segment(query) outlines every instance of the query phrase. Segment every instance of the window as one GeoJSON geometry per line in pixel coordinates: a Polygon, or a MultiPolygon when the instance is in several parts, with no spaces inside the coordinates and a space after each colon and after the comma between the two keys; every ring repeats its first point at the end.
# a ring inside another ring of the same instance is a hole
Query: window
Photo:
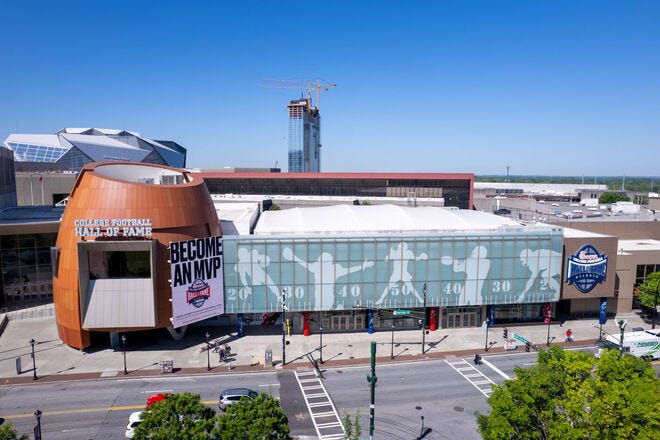
{"type": "Polygon", "coordinates": [[[150,265],[150,251],[115,251],[103,252],[93,251],[88,253],[89,269],[89,279],[96,279],[138,278],[151,278],[150,265]]]}

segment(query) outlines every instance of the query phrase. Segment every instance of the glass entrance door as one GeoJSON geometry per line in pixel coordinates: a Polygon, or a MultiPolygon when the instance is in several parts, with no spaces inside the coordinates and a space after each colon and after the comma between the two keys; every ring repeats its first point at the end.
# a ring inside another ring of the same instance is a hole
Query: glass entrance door
{"type": "Polygon", "coordinates": [[[442,328],[448,328],[475,327],[481,325],[481,307],[449,307],[442,310],[442,328]]]}

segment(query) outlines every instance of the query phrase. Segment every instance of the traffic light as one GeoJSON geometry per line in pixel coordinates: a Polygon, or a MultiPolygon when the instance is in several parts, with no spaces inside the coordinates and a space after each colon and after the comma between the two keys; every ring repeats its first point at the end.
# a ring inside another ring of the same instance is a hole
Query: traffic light
{"type": "Polygon", "coordinates": [[[508,338],[508,330],[509,329],[505,328],[503,330],[503,337],[506,341],[508,338]]]}
{"type": "Polygon", "coordinates": [[[526,352],[530,352],[531,345],[529,341],[527,341],[525,347],[526,352]]]}

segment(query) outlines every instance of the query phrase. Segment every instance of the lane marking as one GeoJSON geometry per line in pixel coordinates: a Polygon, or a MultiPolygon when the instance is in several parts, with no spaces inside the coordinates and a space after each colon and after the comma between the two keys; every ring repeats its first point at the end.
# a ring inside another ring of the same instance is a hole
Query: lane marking
{"type": "Polygon", "coordinates": [[[309,412],[314,427],[320,440],[326,440],[343,438],[345,434],[344,427],[333,403],[319,376],[314,379],[307,379],[310,373],[295,371],[295,376],[309,412]],[[330,418],[333,420],[323,423],[316,423],[319,418],[327,419],[330,418]],[[324,399],[319,402],[310,402],[311,399],[324,399]],[[332,432],[321,434],[321,430],[331,430],[332,432]],[[323,408],[323,411],[314,412],[314,408],[323,408]],[[316,382],[316,385],[310,385],[310,382],[316,382]]]}
{"type": "Polygon", "coordinates": [[[512,378],[506,374],[498,368],[493,365],[493,364],[482,358],[482,363],[486,365],[501,376],[506,379],[509,380],[512,378]]]}
{"type": "MultiPolygon", "coordinates": [[[[42,412],[42,416],[53,416],[79,413],[100,412],[135,410],[145,410],[145,404],[141,404],[139,405],[128,405],[122,406],[102,407],[96,408],[74,409],[50,411],[46,411],[42,412]]],[[[28,413],[24,414],[4,415],[0,417],[7,419],[19,419],[23,418],[34,417],[34,413],[28,413]]],[[[208,400],[206,401],[201,401],[202,404],[209,406],[218,405],[218,400],[208,400]]]]}
{"type": "Polygon", "coordinates": [[[457,360],[445,360],[446,363],[462,376],[479,391],[486,397],[489,397],[492,392],[492,388],[491,385],[497,385],[489,377],[484,374],[469,362],[464,359],[459,359],[457,360]],[[462,372],[468,370],[477,372],[479,376],[483,378],[483,380],[474,380],[471,378],[478,375],[471,373],[470,377],[462,372]],[[488,388],[482,388],[480,387],[488,384],[488,388]]]}

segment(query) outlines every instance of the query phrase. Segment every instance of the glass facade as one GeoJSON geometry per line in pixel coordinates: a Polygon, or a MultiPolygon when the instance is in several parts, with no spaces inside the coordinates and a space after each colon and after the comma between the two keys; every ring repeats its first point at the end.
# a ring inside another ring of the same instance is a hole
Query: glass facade
{"type": "Polygon", "coordinates": [[[114,279],[137,278],[151,278],[151,273],[150,266],[151,256],[149,251],[112,251],[108,252],[98,251],[90,251],[88,254],[89,268],[89,279],[114,279]]]}
{"type": "Polygon", "coordinates": [[[68,148],[56,146],[35,145],[12,143],[6,143],[14,151],[14,155],[17,161],[26,162],[43,162],[54,163],[64,155],[68,150],[68,148]]]}
{"type": "Polygon", "coordinates": [[[318,108],[311,106],[309,100],[291,101],[288,106],[289,112],[289,125],[288,172],[320,172],[320,117],[318,108]]]}
{"type": "Polygon", "coordinates": [[[281,310],[281,296],[285,295],[288,309],[292,311],[350,310],[356,307],[383,309],[422,307],[426,295],[426,306],[456,307],[495,304],[526,304],[559,301],[562,261],[562,231],[549,229],[543,231],[460,235],[427,235],[405,236],[273,238],[240,236],[223,238],[226,313],[276,312],[281,310]]]}
{"type": "Polygon", "coordinates": [[[52,299],[52,277],[50,247],[55,245],[57,233],[52,233],[38,234],[8,235],[0,236],[0,255],[2,267],[2,299],[6,303],[35,300],[52,299]]]}
{"type": "Polygon", "coordinates": [[[636,274],[635,287],[636,287],[643,283],[646,279],[646,277],[652,273],[660,271],[660,264],[648,264],[644,265],[636,265],[636,274]]]}
{"type": "Polygon", "coordinates": [[[289,139],[288,156],[288,172],[303,172],[303,158],[304,154],[303,150],[304,146],[304,119],[291,118],[289,121],[289,126],[288,135],[289,139]]]}

